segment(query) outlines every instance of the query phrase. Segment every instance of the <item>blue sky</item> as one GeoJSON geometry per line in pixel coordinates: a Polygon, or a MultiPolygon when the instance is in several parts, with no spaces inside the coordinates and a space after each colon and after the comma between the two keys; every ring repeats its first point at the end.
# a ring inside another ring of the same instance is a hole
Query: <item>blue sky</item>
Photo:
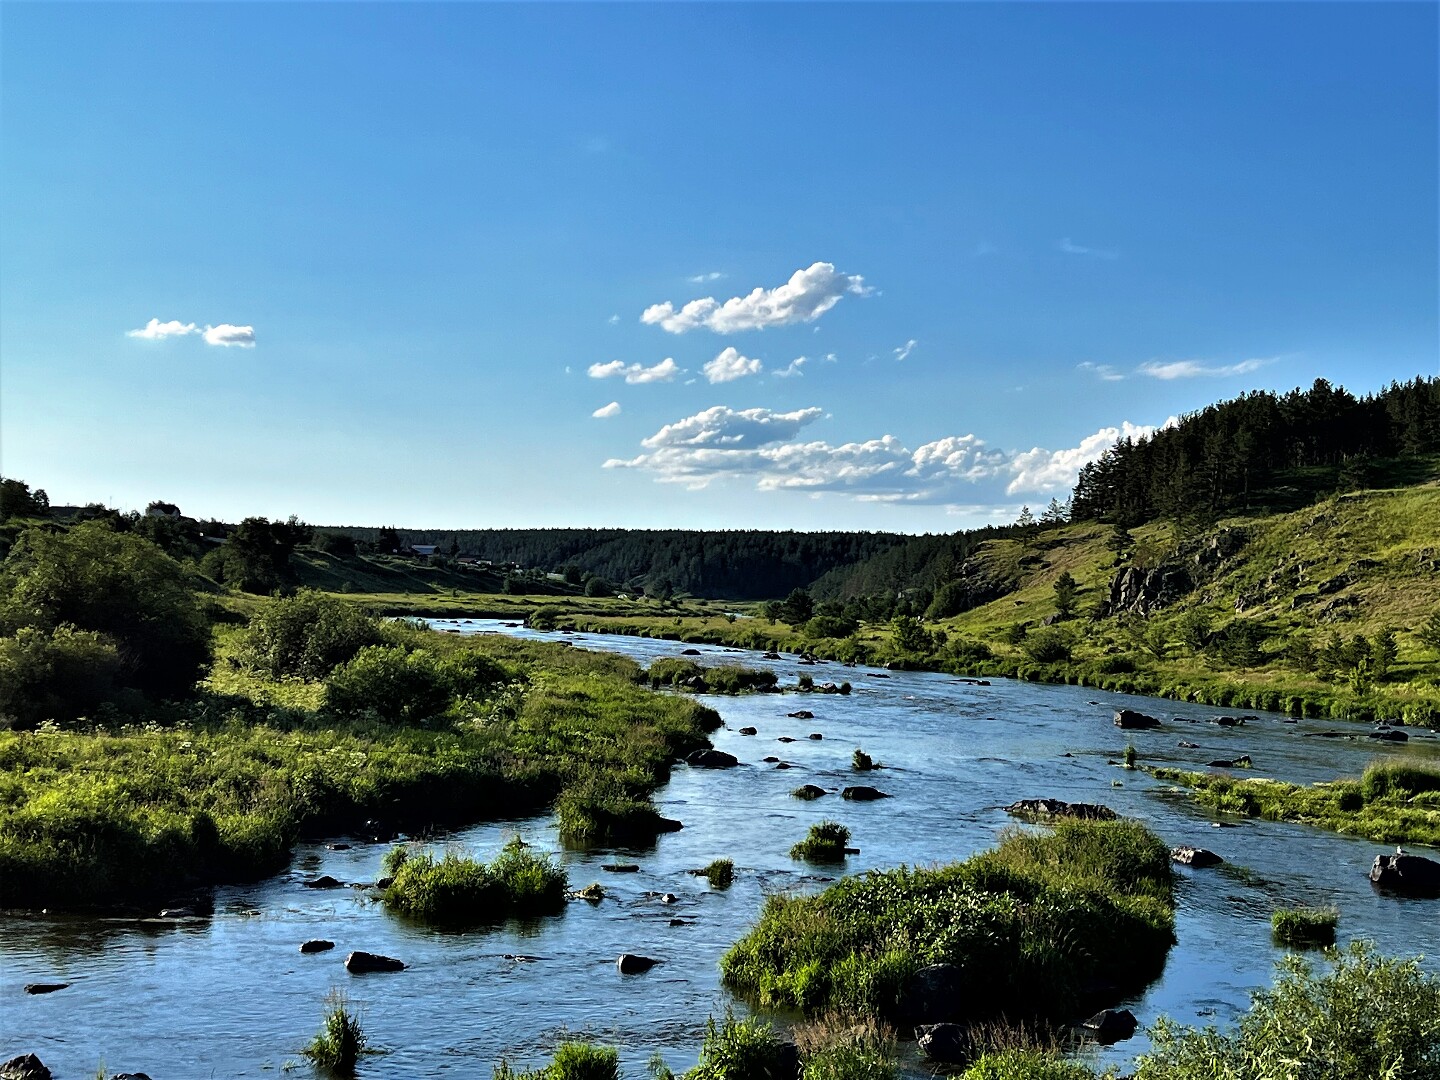
{"type": "Polygon", "coordinates": [[[1288,389],[1323,377],[1361,391],[1440,369],[1437,321],[1437,6],[1430,4],[103,5],[9,4],[0,12],[0,468],[69,501],[137,507],[164,497],[195,516],[290,515],[321,523],[470,527],[578,525],[954,530],[1063,498],[1078,467],[1116,437],[1252,388],[1288,389]]]}

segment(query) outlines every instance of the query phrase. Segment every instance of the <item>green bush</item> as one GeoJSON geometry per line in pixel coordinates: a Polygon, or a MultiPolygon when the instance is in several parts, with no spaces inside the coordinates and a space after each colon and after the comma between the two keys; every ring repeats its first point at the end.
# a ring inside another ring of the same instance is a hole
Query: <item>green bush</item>
{"type": "Polygon", "coordinates": [[[113,697],[122,663],[114,641],[102,635],[64,625],[51,630],[23,626],[12,636],[0,639],[0,725],[30,728],[47,719],[64,724],[89,714],[113,697]]]}
{"type": "Polygon", "coordinates": [[[1064,631],[1051,628],[1045,628],[1029,634],[1024,638],[1021,648],[1030,659],[1038,663],[1054,663],[1070,661],[1074,646],[1072,637],[1064,631]]]}
{"type": "Polygon", "coordinates": [[[1429,792],[1440,792],[1440,765],[1417,761],[1376,761],[1367,766],[1361,778],[1361,791],[1366,803],[1389,798],[1404,801],[1429,792]]]}
{"type": "Polygon", "coordinates": [[[322,1029],[303,1051],[318,1067],[342,1074],[353,1074],[361,1055],[367,1052],[367,1039],[356,1016],[349,1011],[348,1002],[343,994],[332,994],[322,1029]]]}
{"type": "Polygon", "coordinates": [[[898,1080],[899,1070],[890,1056],[881,1048],[858,1041],[847,1040],[812,1052],[804,1058],[801,1080],[898,1080]]]}
{"type": "Polygon", "coordinates": [[[723,889],[728,888],[734,881],[734,864],[732,860],[727,858],[714,860],[704,868],[703,872],[712,888],[723,889]]]}
{"type": "Polygon", "coordinates": [[[955,963],[986,989],[976,1009],[1061,1017],[1083,1000],[1086,983],[1102,978],[1124,989],[1138,989],[1159,973],[1173,938],[1173,886],[1168,847],[1137,822],[1065,822],[1046,834],[1007,830],[996,849],[939,870],[900,868],[846,879],[813,896],[776,895],[768,898],[758,924],[727,953],[721,964],[725,985],[767,1007],[798,1008],[810,1013],[832,1010],[889,1018],[897,1015],[909,977],[925,964],[955,963]]]}
{"type": "Polygon", "coordinates": [[[363,648],[381,641],[379,622],[358,606],[306,588],[292,597],[271,599],[253,616],[242,638],[239,659],[249,668],[274,678],[291,676],[314,680],[322,679],[338,666],[352,659],[363,648]]]}
{"type": "Polygon", "coordinates": [[[717,1027],[713,1017],[709,1018],[697,1065],[685,1074],[684,1080],[762,1080],[781,1077],[786,1060],[785,1050],[771,1027],[757,1018],[738,1020],[728,1014],[723,1024],[717,1027]]]}
{"type": "Polygon", "coordinates": [[[816,615],[803,625],[803,635],[811,639],[834,638],[847,638],[858,630],[858,621],[847,616],[827,615],[816,615]]]}
{"type": "Polygon", "coordinates": [[[618,1051],[614,1048],[597,1046],[583,1042],[563,1042],[557,1047],[550,1064],[540,1069],[516,1073],[503,1059],[493,1070],[493,1080],[620,1080],[618,1051]]]}
{"type": "Polygon", "coordinates": [[[428,852],[409,855],[396,867],[392,883],[384,895],[387,906],[403,914],[435,923],[474,923],[496,921],[507,917],[553,913],[563,908],[568,882],[565,872],[546,857],[533,854],[518,836],[509,841],[496,858],[488,864],[450,853],[437,860],[428,852]]]}
{"type": "Polygon", "coordinates": [[[1299,947],[1329,946],[1334,944],[1339,912],[1332,908],[1302,907],[1276,910],[1272,915],[1272,936],[1277,943],[1299,947]]]}
{"type": "Polygon", "coordinates": [[[360,649],[352,659],[336,668],[326,681],[326,707],[337,715],[351,717],[370,715],[389,723],[416,724],[445,712],[452,699],[450,681],[438,660],[426,650],[407,652],[401,647],[373,645],[360,649]]]}
{"type": "Polygon", "coordinates": [[[555,805],[561,840],[566,844],[580,847],[607,844],[620,844],[651,839],[662,829],[663,821],[648,797],[649,785],[638,783],[635,779],[609,772],[588,771],[562,791],[555,805]]]}
{"type": "Polygon", "coordinates": [[[1138,1060],[1134,1080],[1288,1080],[1313,1077],[1327,1080],[1431,1080],[1440,1074],[1440,980],[1422,969],[1419,961],[1379,957],[1371,944],[1355,942],[1344,952],[1330,954],[1328,971],[1320,974],[1304,959],[1294,954],[1280,959],[1275,986],[1256,994],[1252,1006],[1233,1033],[1182,1027],[1163,1017],[1151,1031],[1153,1049],[1138,1060]]]}
{"type": "Polygon", "coordinates": [[[851,835],[850,830],[843,825],[832,821],[823,821],[810,827],[807,837],[793,846],[790,852],[792,858],[815,862],[842,862],[846,855],[845,849],[849,842],[851,835]]]}
{"type": "Polygon", "coordinates": [[[981,1054],[961,1075],[960,1080],[1098,1080],[1096,1072],[1084,1063],[1065,1059],[1055,1052],[1038,1050],[1013,1049],[981,1054]]]}

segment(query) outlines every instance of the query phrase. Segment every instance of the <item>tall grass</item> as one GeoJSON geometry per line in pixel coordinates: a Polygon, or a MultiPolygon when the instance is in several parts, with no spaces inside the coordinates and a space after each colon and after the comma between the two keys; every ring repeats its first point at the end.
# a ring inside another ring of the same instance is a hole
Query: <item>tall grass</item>
{"type": "Polygon", "coordinates": [[[833,821],[823,821],[810,827],[807,837],[794,845],[790,852],[791,857],[812,862],[829,863],[843,862],[851,834],[848,827],[833,821]]]}
{"type": "Polygon", "coordinates": [[[332,992],[327,999],[327,1010],[321,1030],[303,1051],[318,1067],[342,1075],[353,1075],[361,1055],[367,1052],[367,1040],[357,1016],[350,1011],[348,1000],[342,992],[332,992]]]}
{"type": "Polygon", "coordinates": [[[604,1047],[578,1041],[561,1043],[556,1049],[551,1062],[540,1069],[515,1072],[504,1059],[493,1068],[493,1080],[620,1080],[618,1051],[611,1047],[604,1047]]]}
{"type": "Polygon", "coordinates": [[[1298,947],[1321,947],[1334,945],[1339,912],[1333,908],[1302,907],[1275,910],[1272,914],[1272,936],[1277,943],[1298,947]]]}

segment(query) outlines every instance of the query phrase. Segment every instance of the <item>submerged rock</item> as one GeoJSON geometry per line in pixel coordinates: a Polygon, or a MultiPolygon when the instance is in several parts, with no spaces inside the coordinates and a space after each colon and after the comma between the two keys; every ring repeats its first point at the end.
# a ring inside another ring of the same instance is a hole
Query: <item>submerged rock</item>
{"type": "Polygon", "coordinates": [[[659,961],[655,959],[635,954],[621,953],[616,962],[617,971],[621,974],[637,974],[645,972],[654,967],[659,961]]]}
{"type": "Polygon", "coordinates": [[[23,989],[25,993],[33,995],[42,995],[60,991],[68,987],[72,984],[68,982],[54,982],[52,983],[35,983],[25,984],[23,989]]]}
{"type": "Polygon", "coordinates": [[[303,882],[304,886],[308,888],[319,889],[333,889],[343,887],[343,883],[329,875],[323,875],[315,879],[303,882]]]}
{"type": "Polygon", "coordinates": [[[1114,820],[1117,815],[1113,810],[1101,804],[1073,803],[1055,799],[1040,798],[1020,800],[1004,808],[1006,812],[1019,817],[1035,820],[1073,819],[1080,820],[1114,820]]]}
{"type": "Polygon", "coordinates": [[[395,972],[406,969],[406,964],[397,959],[378,954],[358,950],[352,952],[346,957],[345,966],[352,974],[395,972]]]}
{"type": "Polygon", "coordinates": [[[738,765],[738,759],[733,755],[711,748],[693,751],[685,760],[691,767],[711,768],[729,768],[738,765]]]}
{"type": "Polygon", "coordinates": [[[758,732],[756,727],[752,726],[747,726],[739,729],[738,734],[742,736],[752,736],[757,735],[758,732]]]}
{"type": "Polygon", "coordinates": [[[945,1065],[967,1065],[976,1055],[976,1047],[969,1028],[955,1023],[938,1023],[917,1026],[916,1031],[918,1049],[930,1060],[945,1065]]]}
{"type": "Polygon", "coordinates": [[[312,939],[304,942],[299,946],[299,951],[303,954],[317,953],[332,950],[336,944],[332,941],[324,939],[312,939]]]}
{"type": "Polygon", "coordinates": [[[1370,879],[1377,886],[1400,894],[1427,897],[1440,897],[1440,863],[1425,857],[1405,854],[1397,849],[1396,854],[1376,856],[1369,875],[1370,879]]]}
{"type": "Polygon", "coordinates": [[[793,797],[805,800],[811,800],[822,797],[826,794],[825,790],[813,784],[805,784],[791,792],[793,797]]]}
{"type": "Polygon", "coordinates": [[[637,864],[619,863],[613,864],[602,864],[601,868],[603,871],[615,873],[637,873],[640,868],[637,864]]]}
{"type": "Polygon", "coordinates": [[[1382,728],[1369,733],[1368,738],[1382,741],[1397,742],[1407,742],[1409,737],[1407,733],[1401,730],[1394,728],[1382,728]]]}
{"type": "Polygon", "coordinates": [[[1161,723],[1158,719],[1130,709],[1117,709],[1114,713],[1114,723],[1118,728],[1129,730],[1140,730],[1158,727],[1161,723]]]}
{"type": "Polygon", "coordinates": [[[814,713],[808,710],[799,710],[797,711],[788,713],[786,717],[797,719],[814,719],[814,713]]]}
{"type": "Polygon", "coordinates": [[[1171,857],[1173,861],[1196,868],[1204,868],[1214,866],[1224,862],[1223,858],[1208,849],[1189,846],[1179,846],[1171,850],[1171,857]]]}
{"type": "Polygon", "coordinates": [[[1245,718],[1225,715],[1214,718],[1212,722],[1219,726],[1226,727],[1231,727],[1243,725],[1245,718]]]}
{"type": "Polygon", "coordinates": [[[1250,768],[1254,766],[1251,759],[1247,754],[1234,759],[1219,759],[1208,762],[1206,767],[1219,768],[1250,768]]]}
{"type": "Polygon", "coordinates": [[[861,785],[845,787],[842,791],[842,798],[854,801],[873,801],[893,797],[888,794],[873,787],[861,785]]]}
{"type": "Polygon", "coordinates": [[[604,899],[606,895],[604,888],[597,881],[571,894],[576,898],[593,903],[597,903],[604,899]]]}
{"type": "Polygon", "coordinates": [[[1083,1023],[1083,1027],[1093,1033],[1097,1041],[1107,1045],[1130,1038],[1138,1028],[1138,1020],[1128,1009],[1113,1010],[1107,1009],[1093,1015],[1083,1023]]]}

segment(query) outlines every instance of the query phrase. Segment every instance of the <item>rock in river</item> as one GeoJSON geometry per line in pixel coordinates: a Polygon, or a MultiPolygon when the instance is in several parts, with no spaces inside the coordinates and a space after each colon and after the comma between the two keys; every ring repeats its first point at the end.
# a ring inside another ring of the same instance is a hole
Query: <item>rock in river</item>
{"type": "Polygon", "coordinates": [[[53,982],[51,983],[35,983],[25,984],[23,988],[25,993],[33,995],[43,995],[59,991],[69,987],[72,984],[68,982],[53,982]]]}
{"type": "Polygon", "coordinates": [[[1424,857],[1405,854],[1397,850],[1397,854],[1377,856],[1370,872],[1370,880],[1379,887],[1401,894],[1425,897],[1440,897],[1440,863],[1424,857]]]}
{"type": "Polygon", "coordinates": [[[747,726],[739,729],[738,734],[742,736],[753,736],[757,735],[757,728],[753,726],[747,726]]]}
{"type": "Polygon", "coordinates": [[[315,879],[303,882],[306,888],[323,889],[333,889],[343,887],[343,883],[329,875],[323,875],[315,879]]]}
{"type": "Polygon", "coordinates": [[[967,1027],[952,1022],[916,1026],[917,1046],[929,1060],[946,1065],[967,1065],[976,1055],[976,1046],[967,1027]]]}
{"type": "Polygon", "coordinates": [[[638,974],[649,970],[660,962],[655,959],[635,954],[621,953],[617,959],[616,964],[617,969],[620,974],[638,974]]]}
{"type": "Polygon", "coordinates": [[[52,1073],[37,1056],[30,1054],[23,1054],[10,1059],[0,1064],[0,1080],[52,1080],[52,1073]]]}
{"type": "Polygon", "coordinates": [[[336,944],[332,941],[324,939],[312,939],[304,942],[299,946],[299,951],[304,954],[315,953],[332,950],[336,944]]]}
{"type": "Polygon", "coordinates": [[[733,755],[714,749],[701,749],[693,752],[686,758],[686,762],[693,767],[710,768],[729,768],[738,765],[738,759],[733,755]]]}
{"type": "Polygon", "coordinates": [[[400,960],[373,953],[358,950],[350,952],[345,961],[345,967],[353,974],[357,974],[400,971],[405,969],[406,965],[400,960]]]}
{"type": "Polygon", "coordinates": [[[1114,1010],[1106,1009],[1087,1019],[1082,1026],[1093,1033],[1097,1041],[1107,1045],[1130,1038],[1138,1028],[1138,1022],[1135,1016],[1127,1009],[1114,1010]]]}
{"type": "Polygon", "coordinates": [[[1171,857],[1173,861],[1196,868],[1204,868],[1214,866],[1224,862],[1223,858],[1208,849],[1189,846],[1179,846],[1171,850],[1171,857]]]}
{"type": "Polygon", "coordinates": [[[814,719],[814,713],[808,710],[799,710],[787,714],[787,717],[797,719],[814,719]]]}
{"type": "Polygon", "coordinates": [[[973,996],[969,991],[962,969],[953,964],[940,963],[923,966],[907,980],[898,1003],[898,1012],[905,1022],[912,1024],[931,1024],[949,1021],[962,1016],[974,1006],[973,996]]]}
{"type": "Polygon", "coordinates": [[[842,798],[854,801],[872,801],[891,797],[890,795],[870,786],[859,785],[845,787],[842,792],[842,798]]]}
{"type": "Polygon", "coordinates": [[[1101,804],[1071,803],[1056,799],[1040,798],[1020,800],[1006,807],[1006,811],[1012,815],[1033,820],[1077,819],[1082,820],[1113,820],[1117,816],[1113,810],[1101,804]]]}
{"type": "Polygon", "coordinates": [[[827,793],[823,789],[813,784],[805,784],[795,790],[791,793],[793,797],[799,798],[805,800],[811,800],[822,797],[827,793]]]}
{"type": "Polygon", "coordinates": [[[1122,729],[1131,730],[1148,729],[1158,727],[1160,723],[1158,719],[1136,711],[1127,709],[1117,709],[1114,713],[1114,725],[1122,729]]]}

